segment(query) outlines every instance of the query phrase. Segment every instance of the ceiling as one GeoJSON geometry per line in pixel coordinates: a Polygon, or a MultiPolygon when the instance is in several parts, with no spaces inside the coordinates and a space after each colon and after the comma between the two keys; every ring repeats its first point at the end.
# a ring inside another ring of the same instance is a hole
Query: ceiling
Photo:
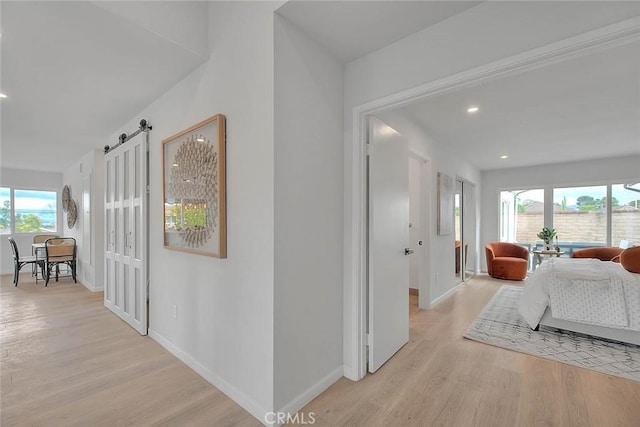
{"type": "Polygon", "coordinates": [[[159,96],[208,59],[208,2],[177,2],[21,2],[1,1],[1,70],[0,91],[9,96],[2,100],[1,167],[48,171],[64,171],[84,154],[108,143],[107,138],[159,96]]]}
{"type": "Polygon", "coordinates": [[[404,107],[402,111],[419,124],[436,140],[447,145],[450,149],[482,170],[543,164],[640,154],[640,40],[604,50],[519,74],[484,82],[475,86],[430,97],[421,102],[404,107]],[[469,106],[479,106],[479,112],[472,114],[466,112],[469,106]],[[508,155],[508,159],[500,159],[500,155],[508,155]]]}
{"type": "MultiPolygon", "coordinates": [[[[400,111],[420,125],[437,141],[481,170],[485,170],[640,154],[640,44],[636,42],[516,75],[506,76],[458,91],[449,91],[404,108],[400,111]],[[473,116],[466,112],[469,105],[477,105],[481,109],[473,116]],[[500,159],[500,155],[508,155],[508,159],[500,159]]],[[[532,25],[530,36],[531,48],[541,46],[640,15],[640,3],[636,2],[415,2],[359,1],[351,2],[291,1],[277,11],[345,63],[427,27],[447,24],[447,20],[460,13],[461,22],[490,17],[508,20],[514,25],[532,25]],[[524,13],[532,14],[531,20],[515,20],[524,13]]],[[[462,30],[459,34],[447,34],[452,37],[467,37],[462,30]]]]}
{"type": "Polygon", "coordinates": [[[290,1],[278,9],[277,13],[293,23],[318,42],[331,54],[345,63],[379,49],[468,9],[480,3],[480,1],[399,1],[290,1]]]}
{"type": "MultiPolygon", "coordinates": [[[[153,101],[209,58],[209,8],[215,8],[215,2],[187,1],[63,1],[25,2],[1,1],[0,90],[10,97],[0,101],[1,123],[0,160],[2,167],[63,172],[89,150],[109,144],[108,138],[153,101]]],[[[640,88],[639,81],[640,47],[634,43],[457,91],[447,92],[406,108],[402,111],[481,170],[639,153],[640,88]],[[466,107],[472,103],[482,108],[474,117],[466,114],[466,107]],[[509,159],[496,158],[505,153],[509,159]]],[[[481,2],[423,1],[294,1],[285,4],[276,11],[346,63],[460,13],[477,11],[481,2]]],[[[606,10],[621,9],[607,19],[622,19],[636,8],[617,2],[606,10]]],[[[567,22],[577,34],[586,24],[567,22]]]]}

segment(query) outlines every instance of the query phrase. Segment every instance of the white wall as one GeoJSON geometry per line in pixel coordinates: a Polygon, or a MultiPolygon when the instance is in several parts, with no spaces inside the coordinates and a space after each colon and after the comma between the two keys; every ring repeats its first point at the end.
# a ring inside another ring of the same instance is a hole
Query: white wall
{"type": "MultiPolygon", "coordinates": [[[[2,168],[0,172],[0,186],[9,187],[16,189],[54,191],[58,192],[57,216],[57,222],[58,234],[62,234],[63,230],[63,220],[66,219],[63,215],[62,205],[60,200],[63,186],[63,177],[62,173],[48,172],[7,168],[2,168]]],[[[0,274],[12,274],[14,268],[13,259],[11,255],[11,249],[7,238],[11,235],[0,235],[0,274]]],[[[16,241],[20,255],[31,255],[31,245],[33,241],[33,234],[15,233],[13,236],[16,241]]],[[[25,267],[22,271],[27,271],[25,267]]]]}
{"type": "Polygon", "coordinates": [[[75,237],[77,245],[77,280],[92,291],[98,291],[103,289],[104,255],[104,153],[102,149],[96,148],[85,155],[65,171],[63,175],[63,185],[68,185],[71,190],[71,195],[77,206],[77,222],[71,230],[67,225],[66,216],[62,226],[64,237],[75,237]],[[89,206],[84,205],[83,188],[86,179],[91,180],[90,191],[90,202],[89,206]],[[90,220],[89,229],[90,233],[89,240],[85,242],[84,221],[86,211],[89,212],[90,220]]]}
{"type": "Polygon", "coordinates": [[[640,182],[640,147],[639,154],[618,158],[612,158],[581,162],[559,163],[523,168],[517,168],[486,171],[482,172],[481,206],[483,219],[481,228],[482,268],[486,272],[486,260],[484,256],[484,246],[489,242],[499,240],[500,192],[504,190],[539,188],[543,189],[547,192],[556,187],[584,186],[608,183],[633,183],[640,182]]]}
{"type": "Polygon", "coordinates": [[[134,117],[111,136],[110,142],[116,143],[118,134],[135,130],[140,119],[146,118],[154,128],[149,134],[150,150],[150,202],[149,241],[150,276],[149,315],[150,335],[240,404],[260,420],[273,408],[273,376],[274,226],[273,13],[279,2],[211,2],[210,7],[210,59],[182,81],[134,117]],[[225,114],[227,121],[227,260],[167,250],[163,247],[162,140],[216,113],[225,114]],[[171,317],[172,304],[177,305],[177,320],[171,317]]]}
{"type": "Polygon", "coordinates": [[[284,19],[276,15],[275,20],[275,299],[274,316],[275,408],[295,411],[342,375],[342,250],[343,172],[342,161],[343,143],[342,136],[343,66],[284,19]]]}
{"type": "MultiPolygon", "coordinates": [[[[581,2],[578,8],[574,2],[482,2],[476,6],[395,43],[351,62],[346,65],[344,107],[345,140],[344,154],[345,176],[344,189],[344,287],[345,351],[344,355],[345,373],[353,372],[356,354],[353,350],[357,335],[357,325],[353,316],[355,283],[351,267],[354,263],[356,250],[352,245],[353,232],[360,225],[352,223],[354,141],[353,116],[354,108],[375,100],[417,87],[457,73],[477,67],[626,19],[637,15],[637,4],[616,2],[581,2]],[[581,24],[569,27],[565,25],[568,20],[581,24]]],[[[447,273],[454,271],[447,252],[432,252],[431,265],[438,265],[438,257],[446,257],[447,273]]],[[[434,160],[432,167],[432,177],[438,172],[452,169],[447,163],[441,164],[434,160]]],[[[435,295],[447,289],[442,281],[436,286],[435,295]]],[[[435,237],[436,244],[449,244],[440,242],[445,237],[435,237]]]]}

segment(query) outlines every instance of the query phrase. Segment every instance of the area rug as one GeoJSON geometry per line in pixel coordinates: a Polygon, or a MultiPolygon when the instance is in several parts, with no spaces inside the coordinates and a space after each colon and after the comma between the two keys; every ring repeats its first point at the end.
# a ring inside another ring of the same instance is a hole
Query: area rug
{"type": "Polygon", "coordinates": [[[473,340],[503,348],[528,354],[600,372],[606,374],[640,381],[640,346],[601,339],[580,334],[541,326],[539,331],[532,331],[518,313],[517,304],[524,288],[506,285],[501,287],[466,332],[463,337],[473,340]]]}

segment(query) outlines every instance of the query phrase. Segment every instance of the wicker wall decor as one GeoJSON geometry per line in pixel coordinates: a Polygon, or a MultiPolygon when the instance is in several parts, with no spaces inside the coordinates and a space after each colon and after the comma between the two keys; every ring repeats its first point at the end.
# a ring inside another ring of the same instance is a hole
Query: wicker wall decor
{"type": "Polygon", "coordinates": [[[62,207],[64,212],[68,211],[69,202],[71,199],[71,191],[70,186],[66,185],[63,187],[62,196],[62,207]]]}
{"type": "Polygon", "coordinates": [[[75,202],[73,199],[69,199],[68,203],[67,212],[67,226],[71,229],[75,226],[77,219],[77,207],[75,202]]]}
{"type": "Polygon", "coordinates": [[[225,177],[225,119],[223,115],[215,115],[163,141],[163,172],[164,216],[164,244],[166,248],[222,258],[226,258],[226,200],[225,177]]]}

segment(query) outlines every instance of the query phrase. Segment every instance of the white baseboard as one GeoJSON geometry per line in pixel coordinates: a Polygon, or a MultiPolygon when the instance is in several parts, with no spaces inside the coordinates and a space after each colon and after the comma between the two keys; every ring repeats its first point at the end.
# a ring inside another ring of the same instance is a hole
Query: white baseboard
{"type": "Polygon", "coordinates": [[[148,335],[175,356],[201,376],[245,409],[261,423],[265,424],[265,415],[272,411],[262,407],[245,394],[216,374],[205,367],[173,344],[163,336],[152,329],[148,329],[148,335]]]}
{"type": "Polygon", "coordinates": [[[353,381],[358,381],[359,379],[357,373],[357,371],[351,366],[343,365],[343,376],[353,381]]]}
{"type": "Polygon", "coordinates": [[[462,282],[457,285],[442,295],[431,301],[431,308],[447,299],[455,293],[459,288],[465,284],[465,282],[462,282]]]}
{"type": "Polygon", "coordinates": [[[99,292],[104,290],[103,287],[94,287],[93,285],[89,285],[78,281],[79,284],[81,284],[86,287],[89,291],[94,292],[99,292]]]}
{"type": "Polygon", "coordinates": [[[304,406],[315,398],[343,376],[344,372],[344,366],[339,366],[315,384],[285,405],[280,410],[280,412],[294,414],[304,407],[304,406]]]}

